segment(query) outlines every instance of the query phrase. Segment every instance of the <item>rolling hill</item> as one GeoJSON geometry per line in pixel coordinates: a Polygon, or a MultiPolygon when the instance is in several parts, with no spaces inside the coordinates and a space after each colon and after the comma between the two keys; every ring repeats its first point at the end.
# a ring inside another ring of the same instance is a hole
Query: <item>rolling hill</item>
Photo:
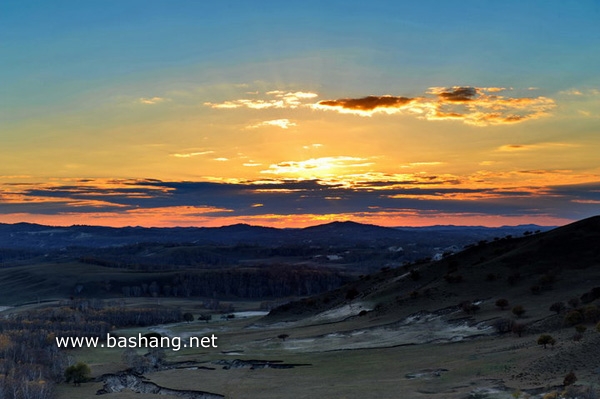
{"type": "MultiPolygon", "coordinates": [[[[313,339],[312,350],[342,351],[350,349],[370,352],[379,349],[403,348],[412,345],[417,347],[396,352],[414,356],[403,360],[412,367],[437,365],[439,370],[448,371],[445,367],[453,367],[457,379],[438,381],[435,389],[446,389],[446,397],[461,397],[504,398],[519,390],[535,397],[545,397],[544,392],[560,392],[564,390],[563,377],[573,371],[584,384],[595,384],[600,366],[600,223],[600,217],[593,217],[543,233],[516,238],[505,238],[475,245],[464,251],[435,262],[419,262],[365,276],[336,290],[280,306],[263,319],[265,325],[283,325],[308,326],[289,330],[298,336],[297,341],[288,343],[291,348],[313,339]],[[553,337],[547,351],[537,342],[543,333],[553,337]],[[318,336],[307,333],[315,326],[320,326],[318,336]],[[479,372],[471,371],[474,364],[478,364],[479,372]],[[462,342],[460,346],[442,346],[462,342]]],[[[428,368],[411,378],[434,378],[443,374],[428,375],[437,369],[428,368]]],[[[582,391],[574,389],[570,395],[580,395],[582,391]]]]}
{"type": "MultiPolygon", "coordinates": [[[[600,215],[545,232],[519,237],[506,237],[490,241],[482,241],[460,252],[437,261],[417,261],[399,268],[387,269],[375,274],[363,276],[360,280],[343,287],[333,293],[326,293],[309,300],[314,304],[323,304],[307,313],[331,308],[332,304],[343,303],[351,296],[374,303],[391,311],[402,307],[396,303],[414,303],[410,307],[432,308],[445,305],[455,305],[464,300],[475,300],[512,296],[529,302],[532,298],[567,299],[571,295],[580,295],[600,284],[600,215]],[[350,290],[357,295],[347,295],[350,290]]],[[[307,300],[285,306],[288,310],[295,309],[296,314],[301,314],[307,300]]]]}
{"type": "Polygon", "coordinates": [[[532,231],[540,226],[524,226],[497,228],[442,226],[423,228],[392,228],[348,222],[334,222],[302,229],[276,229],[240,224],[216,228],[112,228],[92,226],[55,227],[21,223],[12,225],[0,224],[0,301],[3,305],[67,297],[74,295],[107,297],[132,292],[150,295],[144,287],[155,282],[160,286],[159,296],[219,296],[223,299],[264,298],[272,299],[276,296],[306,296],[334,288],[343,283],[385,267],[396,267],[405,263],[458,251],[470,243],[532,231]],[[189,281],[210,280],[201,288],[190,289],[189,281]],[[274,285],[277,281],[289,289],[264,288],[267,284],[274,285]],[[227,288],[230,283],[237,289],[227,288]]]}

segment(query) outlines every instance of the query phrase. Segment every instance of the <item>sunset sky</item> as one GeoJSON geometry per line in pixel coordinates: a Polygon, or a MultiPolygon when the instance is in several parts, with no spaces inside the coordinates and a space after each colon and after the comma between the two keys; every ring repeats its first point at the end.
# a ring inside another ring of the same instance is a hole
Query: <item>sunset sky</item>
{"type": "Polygon", "coordinates": [[[60,0],[54,1],[6,0],[0,2],[0,223],[30,222],[53,225],[85,224],[119,226],[216,226],[241,223],[279,227],[301,227],[343,219],[389,226],[417,226],[443,224],[499,226],[532,223],[555,226],[600,213],[600,2],[595,0],[421,1],[304,1],[60,0]]]}

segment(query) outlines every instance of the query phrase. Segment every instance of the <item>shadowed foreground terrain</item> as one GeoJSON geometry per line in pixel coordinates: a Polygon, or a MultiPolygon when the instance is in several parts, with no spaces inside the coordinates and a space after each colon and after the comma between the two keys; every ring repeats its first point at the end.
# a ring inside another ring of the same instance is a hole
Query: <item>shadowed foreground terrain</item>
{"type": "MultiPolygon", "coordinates": [[[[56,387],[57,398],[91,398],[102,392],[106,398],[156,398],[158,394],[192,398],[203,397],[249,398],[432,398],[593,397],[600,373],[600,308],[600,218],[596,217],[546,232],[516,238],[508,237],[478,243],[455,255],[448,255],[437,261],[421,261],[364,275],[336,289],[283,304],[262,317],[240,313],[224,319],[214,313],[211,320],[197,320],[206,310],[194,298],[126,298],[120,306],[132,307],[151,304],[192,314],[195,321],[118,327],[110,331],[125,337],[152,332],[186,341],[189,337],[216,334],[219,348],[188,348],[145,356],[145,348],[125,356],[122,348],[92,348],[67,350],[72,361],[83,361],[91,366],[93,380],[77,386],[60,382],[56,387]],[[574,385],[564,378],[571,372],[577,377],[574,385]],[[550,340],[539,340],[542,335],[550,336],[550,340]]],[[[234,303],[240,311],[258,308],[257,302],[234,303]]],[[[20,313],[12,308],[6,312],[20,313]]]]}

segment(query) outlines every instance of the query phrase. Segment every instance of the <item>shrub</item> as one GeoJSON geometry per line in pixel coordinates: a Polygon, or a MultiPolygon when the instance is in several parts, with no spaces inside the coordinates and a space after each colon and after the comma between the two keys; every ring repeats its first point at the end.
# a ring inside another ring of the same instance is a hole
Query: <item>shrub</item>
{"type": "Polygon", "coordinates": [[[194,318],[193,314],[188,312],[183,314],[183,320],[189,323],[190,322],[194,320],[194,318]]]}
{"type": "Polygon", "coordinates": [[[512,313],[518,317],[522,317],[525,312],[526,312],[523,306],[521,305],[517,305],[512,308],[512,313]]]}
{"type": "Polygon", "coordinates": [[[539,336],[537,342],[538,345],[543,345],[544,349],[548,348],[547,347],[547,345],[552,345],[553,347],[556,342],[555,339],[551,336],[547,334],[543,334],[539,336]]]}
{"type": "Polygon", "coordinates": [[[83,382],[88,381],[91,371],[88,365],[79,361],[77,364],[67,367],[64,373],[64,375],[66,382],[73,382],[77,387],[83,382]]]}
{"type": "Polygon", "coordinates": [[[509,306],[509,302],[508,300],[504,298],[499,298],[494,304],[502,310],[504,310],[509,306]]]}
{"type": "Polygon", "coordinates": [[[571,310],[566,314],[565,319],[565,323],[572,326],[580,323],[583,322],[583,317],[581,313],[577,310],[571,310]]]}
{"type": "Polygon", "coordinates": [[[287,334],[282,334],[278,335],[278,338],[282,340],[283,341],[284,341],[290,336],[287,334]]]}
{"type": "Polygon", "coordinates": [[[205,321],[207,323],[212,320],[212,315],[210,314],[201,314],[198,318],[199,321],[205,321]]]}
{"type": "Polygon", "coordinates": [[[583,313],[584,319],[589,322],[595,323],[599,321],[600,319],[600,309],[595,305],[589,305],[584,308],[583,313]]]}
{"type": "Polygon", "coordinates": [[[577,379],[576,375],[572,372],[569,372],[565,377],[563,381],[563,385],[566,387],[567,386],[573,385],[577,380],[577,379]]]}

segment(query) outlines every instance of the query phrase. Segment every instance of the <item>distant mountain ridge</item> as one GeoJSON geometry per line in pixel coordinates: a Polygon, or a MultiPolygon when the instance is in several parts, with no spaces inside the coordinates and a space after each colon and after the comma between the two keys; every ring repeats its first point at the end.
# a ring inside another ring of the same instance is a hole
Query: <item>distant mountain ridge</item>
{"type": "Polygon", "coordinates": [[[409,227],[393,228],[347,221],[345,222],[334,222],[298,229],[282,229],[244,224],[237,224],[220,227],[180,227],[164,228],[126,227],[120,228],[97,226],[77,225],[66,227],[58,227],[27,223],[7,224],[0,223],[0,248],[9,249],[28,249],[51,250],[72,247],[87,247],[96,248],[122,246],[140,243],[190,243],[202,245],[232,245],[243,244],[273,247],[284,245],[326,245],[333,246],[354,244],[359,245],[397,245],[405,243],[419,243],[425,240],[435,246],[464,245],[470,242],[511,235],[520,235],[526,231],[547,230],[552,227],[531,225],[491,228],[476,226],[453,226],[409,227]]]}

